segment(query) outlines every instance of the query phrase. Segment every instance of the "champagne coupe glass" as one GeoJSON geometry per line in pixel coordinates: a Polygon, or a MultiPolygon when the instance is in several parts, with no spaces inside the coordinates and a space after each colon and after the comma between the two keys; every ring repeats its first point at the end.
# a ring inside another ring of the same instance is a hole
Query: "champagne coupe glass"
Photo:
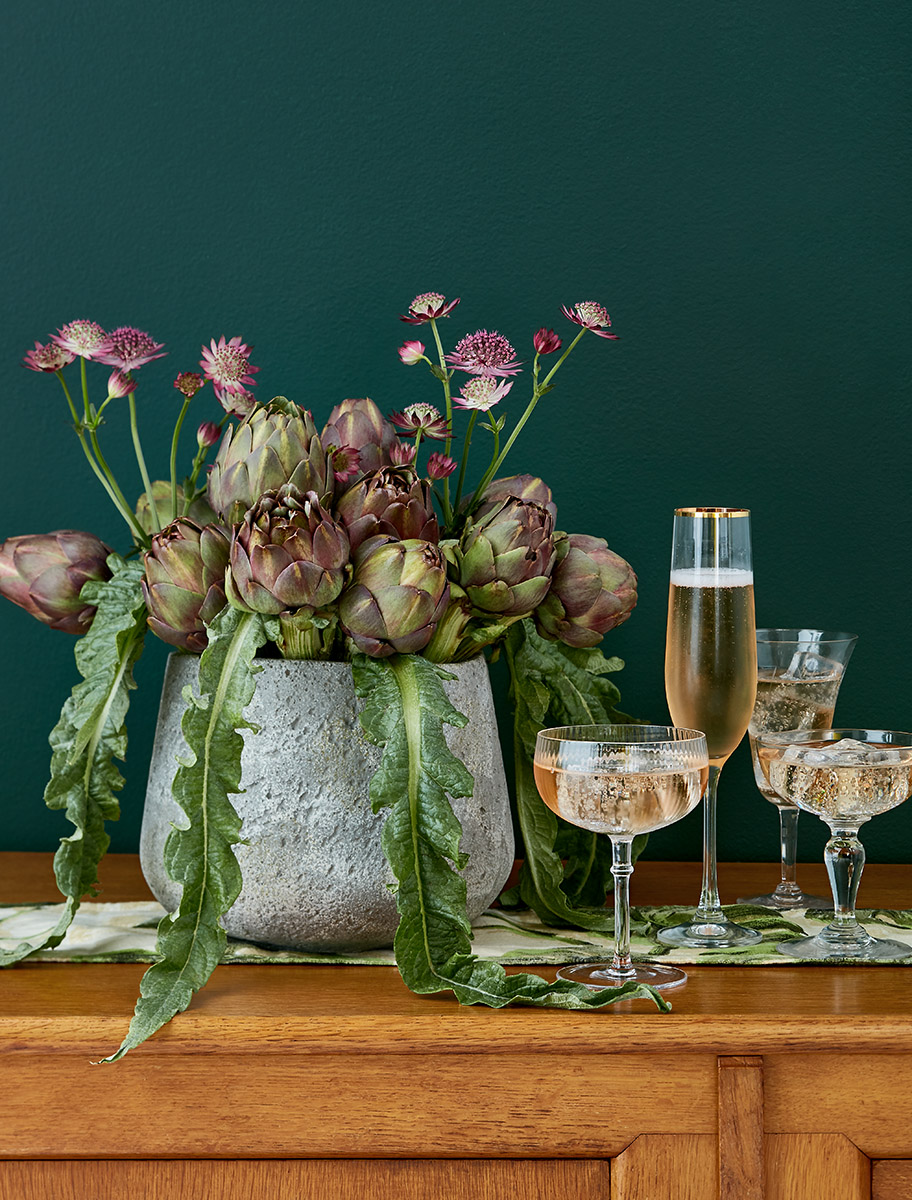
{"type": "Polygon", "coordinates": [[[831,900],[804,893],[796,879],[797,828],[800,810],[777,795],[770,786],[759,763],[757,740],[761,733],[798,729],[826,729],[832,725],[834,708],[844,672],[857,640],[854,634],[809,629],[757,629],[758,673],[757,698],[748,730],[755,781],[764,798],[778,807],[780,827],[781,881],[772,893],[746,898],[739,898],[739,902],[782,910],[797,908],[829,908],[831,900]]]}
{"type": "Polygon", "coordinates": [[[903,803],[912,791],[912,733],[862,729],[823,729],[760,734],[759,764],[771,787],[786,801],[821,817],[832,831],[824,855],[833,893],[834,920],[816,935],[778,944],[778,951],[789,956],[814,959],[855,958],[874,960],[912,956],[911,948],[897,941],[873,938],[855,919],[856,896],[865,860],[864,848],[857,835],[862,823],[903,803]]]}
{"type": "Polygon", "coordinates": [[[636,982],[667,989],[685,982],[686,974],[677,968],[659,964],[633,963],[630,956],[629,878],[633,871],[631,847],[634,836],[656,830],[681,819],[699,803],[706,781],[709,761],[705,737],[700,731],[663,726],[617,725],[554,727],[538,733],[534,757],[534,775],[540,795],[550,810],[575,826],[608,835],[612,844],[612,874],[614,878],[615,953],[611,963],[577,964],[559,969],[558,976],[596,989],[636,982]]]}
{"type": "Polygon", "coordinates": [[[717,784],[722,767],[746,731],[756,698],[757,664],[749,510],[726,508],[682,508],[675,511],[665,666],[666,696],[675,725],[704,729],[709,753],[708,786],[704,801],[703,879],[699,904],[691,921],[661,931],[657,940],[666,945],[704,948],[744,946],[759,941],[762,935],[726,919],[718,894],[716,844],[717,784]]]}

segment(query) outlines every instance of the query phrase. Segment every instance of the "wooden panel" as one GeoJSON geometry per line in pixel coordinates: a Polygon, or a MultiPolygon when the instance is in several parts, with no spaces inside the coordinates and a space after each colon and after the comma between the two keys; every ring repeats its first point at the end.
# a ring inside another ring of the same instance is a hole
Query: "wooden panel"
{"type": "Polygon", "coordinates": [[[0,1055],[0,1158],[287,1157],[609,1157],[622,1151],[641,1131],[714,1133],[716,1126],[716,1063],[710,1056],[578,1055],[356,1055],[231,1057],[189,1054],[184,1057],[138,1056],[104,1068],[69,1056],[0,1055]]]}
{"type": "Polygon", "coordinates": [[[840,1134],[781,1134],[766,1136],[765,1143],[766,1189],[765,1200],[817,1200],[828,1195],[837,1200],[872,1200],[871,1161],[850,1141],[840,1134]]]}
{"type": "Polygon", "coordinates": [[[872,1176],[872,1200],[912,1200],[912,1161],[874,1161],[872,1176]]]}
{"type": "MultiPolygon", "coordinates": [[[[611,1163],[611,1200],[710,1200],[717,1195],[718,1179],[717,1141],[713,1135],[656,1135],[646,1134],[639,1137],[611,1163]]],[[[603,1200],[594,1196],[590,1200],[603,1200]]]]}
{"type": "Polygon", "coordinates": [[[600,1161],[400,1161],[372,1160],[220,1161],[0,1162],[0,1200],[121,1200],[132,1195],[147,1200],[308,1200],[436,1200],[449,1196],[462,1196],[477,1200],[607,1200],[609,1189],[609,1163],[600,1161]]]}
{"type": "Polygon", "coordinates": [[[719,1152],[719,1200],[765,1200],[763,1177],[763,1061],[760,1057],[742,1056],[723,1056],[718,1059],[719,1152]]]}
{"type": "MultiPolygon", "coordinates": [[[[870,1158],[912,1158],[912,1054],[854,1055],[852,1041],[848,1038],[842,1054],[804,1054],[768,1056],[764,1060],[766,1129],[767,1133],[842,1133],[870,1158]]],[[[822,968],[805,968],[814,972],[822,968]]]]}

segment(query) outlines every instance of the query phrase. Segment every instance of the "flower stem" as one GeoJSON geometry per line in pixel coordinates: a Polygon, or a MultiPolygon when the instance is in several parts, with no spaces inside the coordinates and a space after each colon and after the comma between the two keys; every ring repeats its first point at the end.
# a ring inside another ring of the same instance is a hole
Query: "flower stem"
{"type": "MultiPolygon", "coordinates": [[[[198,449],[192,466],[181,516],[186,518],[196,497],[196,487],[197,479],[207,456],[209,447],[200,445],[198,449]]],[[[219,429],[222,429],[228,420],[230,414],[226,413],[219,424],[219,429]]]]}
{"type": "Polygon", "coordinates": [[[472,411],[466,433],[463,450],[454,503],[454,510],[458,511],[460,499],[462,494],[472,436],[478,413],[478,409],[472,411]]]}
{"type": "MultiPolygon", "coordinates": [[[[444,376],[441,381],[444,389],[447,427],[447,436],[445,442],[444,453],[449,457],[452,438],[452,401],[449,376],[442,343],[436,322],[433,318],[429,322],[431,326],[438,352],[439,364],[444,376]]],[[[445,517],[452,512],[449,502],[449,477],[443,480],[443,488],[445,517]]]]}
{"type": "Polygon", "coordinates": [[[190,403],[190,397],[186,397],[184,401],[176,423],[172,439],[170,462],[171,499],[171,520],[176,519],[178,514],[176,461],[180,431],[190,403]]]}
{"type": "Polygon", "coordinates": [[[84,405],[84,420],[87,424],[90,419],[90,410],[88,394],[87,379],[86,359],[80,356],[81,383],[84,405]]]}
{"type": "Polygon", "coordinates": [[[135,401],[135,395],[132,391],[128,396],[131,432],[135,454],[146,492],[155,531],[161,530],[162,524],[154,498],[152,484],[148,472],[142,449],[138,430],[137,411],[135,401]]]}
{"type": "Polygon", "coordinates": [[[122,514],[130,525],[141,544],[148,546],[150,542],[149,537],[136,518],[103,455],[99,444],[96,429],[90,428],[88,432],[93,450],[98,463],[113,491],[122,514]]]}

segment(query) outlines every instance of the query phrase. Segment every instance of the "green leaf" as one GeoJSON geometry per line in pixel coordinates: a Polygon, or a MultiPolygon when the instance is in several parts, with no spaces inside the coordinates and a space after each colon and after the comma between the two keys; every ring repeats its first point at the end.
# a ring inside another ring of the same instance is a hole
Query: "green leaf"
{"type": "Polygon", "coordinates": [[[194,993],[204,986],[224,953],[227,937],[219,920],[235,901],[242,887],[241,871],[232,847],[240,840],[241,820],[227,796],[241,791],[242,728],[252,728],[242,715],[255,691],[254,656],[267,639],[261,616],[226,607],[209,627],[209,643],[200,660],[199,697],[186,689],[188,705],[180,725],[191,756],[180,764],[173,783],[173,795],[189,820],[186,828],[173,827],[164,847],[165,866],[171,878],[183,886],[178,909],[159,924],[157,951],[160,957],[143,976],[140,997],[127,1035],[117,1053],[103,1061],[112,1063],[137,1046],[189,1005],[194,993]]]}
{"type": "MultiPolygon", "coordinates": [[[[528,618],[511,627],[504,648],[510,671],[514,716],[515,789],[519,822],[525,844],[525,859],[517,888],[507,898],[532,908],[544,923],[607,931],[613,927],[613,915],[604,908],[605,895],[612,885],[610,838],[577,828],[555,816],[544,804],[535,785],[532,764],[537,733],[546,726],[613,723],[626,718],[615,708],[621,694],[608,676],[624,666],[619,658],[606,659],[598,648],[576,649],[541,638],[528,618]]],[[[645,836],[634,840],[634,862],[646,844],[645,836]]]]}
{"type": "Polygon", "coordinates": [[[49,738],[52,750],[51,773],[44,800],[50,809],[63,809],[75,832],[62,839],[54,860],[57,883],[67,902],[58,923],[40,942],[22,944],[0,955],[0,967],[16,962],[36,950],[59,946],[79,907],[81,897],[94,888],[99,864],[110,842],[104,822],[119,819],[119,806],[116,795],[125,782],[112,759],[125,757],[127,740],[124,724],[129,705],[129,693],[135,686],[131,672],[142,651],[146,625],[146,613],[139,583],[144,569],[138,561],[127,562],[113,554],[107,560],[113,576],[107,582],[86,584],[80,596],[98,608],[88,632],[76,643],[75,659],[83,681],[74,687],[49,738]]]}
{"type": "Polygon", "coordinates": [[[450,705],[440,680],[448,676],[425,659],[411,654],[376,661],[357,654],[352,661],[356,690],[364,705],[360,719],[368,739],[383,747],[383,757],[370,785],[374,809],[390,808],[382,836],[383,849],[395,877],[399,924],[395,940],[396,961],[405,984],[419,995],[451,989],[461,1003],[502,1007],[511,1003],[575,1009],[599,1008],[624,998],[649,997],[664,1011],[670,1007],[653,989],[634,984],[597,991],[563,980],[549,982],[533,975],[508,975],[499,964],[480,961],[471,954],[471,930],[466,914],[466,884],[457,871],[467,861],[458,848],[462,830],[446,796],[469,796],[473,783],[463,764],[448,750],[443,723],[463,726],[467,719],[450,705]]]}

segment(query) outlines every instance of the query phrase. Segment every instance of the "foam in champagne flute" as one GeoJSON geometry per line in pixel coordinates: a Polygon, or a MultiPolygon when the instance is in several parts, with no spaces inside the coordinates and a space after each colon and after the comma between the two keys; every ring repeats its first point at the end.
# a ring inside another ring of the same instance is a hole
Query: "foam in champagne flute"
{"type": "Polygon", "coordinates": [[[753,586],[753,571],[734,568],[676,568],[671,571],[670,580],[672,586],[691,588],[729,588],[753,586]]]}

